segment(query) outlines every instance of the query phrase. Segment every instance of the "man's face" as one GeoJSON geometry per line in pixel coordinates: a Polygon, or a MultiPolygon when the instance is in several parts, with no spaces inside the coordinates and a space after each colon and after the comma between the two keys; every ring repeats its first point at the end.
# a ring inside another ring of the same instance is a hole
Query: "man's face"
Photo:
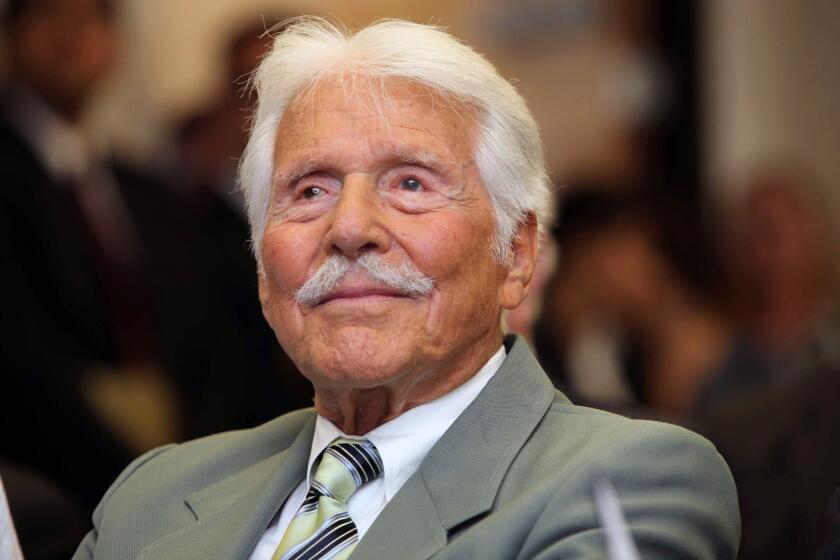
{"type": "Polygon", "coordinates": [[[62,112],[69,113],[77,111],[90,91],[113,65],[116,49],[115,29],[100,0],[42,0],[33,3],[18,17],[9,33],[12,67],[18,78],[62,112]]]}
{"type": "Polygon", "coordinates": [[[369,84],[359,78],[352,94],[339,82],[327,82],[288,109],[279,128],[275,160],[275,183],[262,245],[264,272],[260,278],[260,292],[265,314],[285,350],[316,387],[365,388],[411,378],[412,383],[440,374],[474,356],[477,348],[497,347],[501,340],[499,309],[520,303],[503,288],[510,273],[492,258],[491,245],[495,229],[491,206],[472,158],[474,135],[470,112],[447,105],[420,86],[404,82],[387,82],[378,103],[371,98],[369,84]],[[304,304],[295,300],[295,293],[331,255],[342,255],[351,261],[371,253],[392,267],[409,266],[434,281],[429,294],[409,296],[374,279],[364,271],[354,268],[315,304],[304,304]]]}
{"type": "MultiPolygon", "coordinates": [[[[826,269],[826,250],[820,217],[793,188],[783,183],[759,185],[747,197],[738,215],[735,244],[738,250],[734,264],[739,277],[749,286],[754,296],[781,288],[811,289],[826,269]]],[[[768,293],[763,295],[773,297],[768,293]]]]}

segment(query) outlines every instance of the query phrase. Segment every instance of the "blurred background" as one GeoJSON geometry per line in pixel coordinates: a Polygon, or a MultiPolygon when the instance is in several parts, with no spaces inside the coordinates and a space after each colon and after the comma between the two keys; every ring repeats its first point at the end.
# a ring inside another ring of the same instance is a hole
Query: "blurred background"
{"type": "Polygon", "coordinates": [[[471,0],[329,0],[300,2],[241,0],[2,0],[0,116],[0,284],[4,303],[0,318],[0,469],[26,558],[65,558],[75,549],[104,490],[135,455],[163,443],[254,425],[311,402],[311,392],[262,320],[241,197],[236,191],[235,168],[245,141],[250,100],[244,92],[245,79],[270,43],[262,32],[288,16],[311,14],[335,17],[355,27],[389,16],[442,25],[491,59],[520,90],[538,120],[557,193],[558,216],[545,240],[535,290],[526,304],[506,317],[509,328],[526,335],[555,384],[576,401],[634,416],[681,423],[711,438],[731,466],[738,486],[743,520],[742,558],[813,558],[832,535],[827,520],[840,518],[835,489],[840,483],[840,250],[840,156],[840,3],[830,0],[471,0]]]}

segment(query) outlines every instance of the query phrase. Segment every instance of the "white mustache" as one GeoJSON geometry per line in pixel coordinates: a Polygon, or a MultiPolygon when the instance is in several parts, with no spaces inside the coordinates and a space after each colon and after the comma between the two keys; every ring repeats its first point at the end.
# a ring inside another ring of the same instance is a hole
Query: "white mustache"
{"type": "Polygon", "coordinates": [[[386,263],[379,253],[366,252],[353,261],[340,254],[332,254],[318,269],[295,293],[296,302],[304,306],[314,306],[333,290],[349,271],[357,269],[363,270],[373,279],[408,296],[421,296],[430,293],[434,285],[433,279],[425,275],[409,262],[393,265],[386,263]]]}

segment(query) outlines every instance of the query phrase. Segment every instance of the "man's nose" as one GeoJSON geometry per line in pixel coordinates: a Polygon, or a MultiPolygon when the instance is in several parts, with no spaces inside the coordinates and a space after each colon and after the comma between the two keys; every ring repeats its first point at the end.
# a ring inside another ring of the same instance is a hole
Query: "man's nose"
{"type": "Polygon", "coordinates": [[[390,237],[382,221],[381,199],[377,196],[375,178],[365,174],[351,174],[345,177],[340,196],[330,215],[329,229],[324,240],[326,252],[339,252],[349,258],[355,258],[365,251],[387,252],[390,244],[390,237]]]}

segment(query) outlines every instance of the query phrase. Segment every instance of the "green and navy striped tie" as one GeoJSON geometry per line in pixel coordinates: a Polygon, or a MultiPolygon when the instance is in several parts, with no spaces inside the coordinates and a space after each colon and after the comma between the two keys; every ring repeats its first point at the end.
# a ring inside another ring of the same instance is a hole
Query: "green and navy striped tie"
{"type": "Polygon", "coordinates": [[[305,499],[286,531],[271,560],[344,560],[351,554],[358,541],[358,532],[355,524],[348,514],[347,502],[352,494],[364,484],[382,475],[383,467],[379,453],[373,444],[365,439],[355,439],[339,438],[332,442],[324,451],[305,499]]]}

